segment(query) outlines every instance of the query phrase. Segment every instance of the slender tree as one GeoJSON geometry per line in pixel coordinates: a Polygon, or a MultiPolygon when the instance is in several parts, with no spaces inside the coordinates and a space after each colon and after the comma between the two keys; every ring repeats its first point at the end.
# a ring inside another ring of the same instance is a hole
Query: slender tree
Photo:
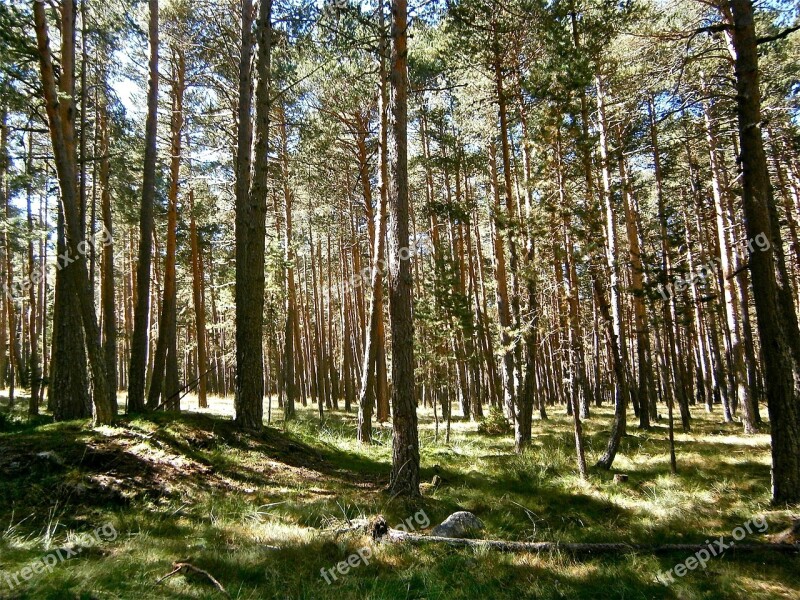
{"type": "Polygon", "coordinates": [[[407,133],[407,30],[408,24],[406,0],[393,0],[391,7],[391,56],[390,81],[392,93],[391,108],[393,134],[389,152],[390,177],[389,200],[389,224],[388,231],[390,264],[389,285],[390,317],[392,340],[392,372],[393,444],[390,490],[396,495],[419,496],[420,464],[414,370],[414,341],[412,313],[412,292],[413,286],[409,244],[409,211],[407,133]]]}
{"type": "Polygon", "coordinates": [[[147,114],[145,130],[145,147],[142,198],[140,209],[139,230],[140,235],[136,276],[136,297],[128,379],[128,389],[127,412],[132,413],[139,412],[145,409],[145,389],[147,373],[149,329],[152,248],[156,175],[157,125],[159,79],[159,0],[149,0],[149,38],[150,42],[149,65],[149,79],[147,101],[147,114]]]}

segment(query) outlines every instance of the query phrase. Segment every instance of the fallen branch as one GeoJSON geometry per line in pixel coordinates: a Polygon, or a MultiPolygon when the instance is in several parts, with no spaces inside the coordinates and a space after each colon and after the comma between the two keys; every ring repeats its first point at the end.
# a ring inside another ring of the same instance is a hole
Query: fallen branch
{"type": "Polygon", "coordinates": [[[156,586],[170,577],[179,573],[185,574],[188,572],[192,572],[204,576],[223,594],[230,599],[230,596],[221,583],[208,572],[193,565],[187,562],[175,562],[173,565],[173,570],[162,577],[156,582],[156,586]]]}
{"type": "MultiPolygon", "coordinates": [[[[390,528],[379,540],[394,543],[407,543],[417,545],[436,543],[459,547],[486,548],[502,552],[523,552],[536,553],[562,551],[577,554],[596,554],[637,553],[658,554],[681,553],[692,554],[702,549],[707,549],[709,544],[666,544],[658,545],[615,543],[573,543],[551,542],[523,542],[499,540],[480,540],[453,538],[413,534],[390,528]]],[[[800,544],[775,543],[767,544],[748,544],[736,545],[731,541],[729,551],[746,552],[754,552],[767,551],[785,553],[800,552],[800,544]]]]}

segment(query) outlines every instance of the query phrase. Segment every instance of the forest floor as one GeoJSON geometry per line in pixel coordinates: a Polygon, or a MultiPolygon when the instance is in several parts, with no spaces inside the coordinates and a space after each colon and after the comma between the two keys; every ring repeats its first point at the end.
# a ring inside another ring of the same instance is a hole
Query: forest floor
{"type": "MultiPolygon", "coordinates": [[[[86,422],[56,423],[46,415],[31,421],[22,416],[23,400],[9,413],[7,397],[0,396],[0,598],[59,599],[224,598],[205,575],[178,573],[157,583],[180,560],[209,572],[234,599],[363,599],[682,598],[800,598],[800,557],[795,554],[725,552],[667,585],[655,578],[691,556],[687,552],[657,556],[641,553],[579,558],[566,553],[512,554],[435,545],[377,544],[357,534],[334,534],[351,519],[383,514],[390,524],[406,522],[423,533],[457,510],[470,510],[486,523],[485,538],[524,541],[671,543],[707,543],[759,519],[742,543],[767,543],[788,527],[800,508],[769,505],[769,436],[742,437],[739,427],[695,408],[691,434],[676,433],[678,475],[670,475],[664,422],[646,433],[631,425],[611,473],[591,469],[589,483],[576,476],[571,418],[552,408],[549,421],[535,421],[533,447],[521,456],[514,455],[512,437],[479,435],[476,423],[453,421],[448,444],[441,425],[437,437],[432,412],[420,410],[423,499],[413,502],[392,499],[385,491],[391,454],[391,426],[376,427],[375,444],[365,449],[355,442],[355,415],[334,411],[321,425],[314,407],[300,408],[299,418],[285,427],[276,408],[272,425],[259,434],[239,434],[228,418],[231,400],[213,399],[207,414],[158,414],[120,421],[118,426],[89,429],[86,422]],[[361,550],[361,557],[345,576],[336,571],[336,565],[361,550]],[[72,545],[75,555],[62,562],[56,550],[72,545]],[[629,474],[627,483],[613,483],[613,472],[629,474]],[[92,544],[80,535],[98,531],[92,544]],[[42,571],[48,560],[59,563],[42,571]]],[[[585,423],[587,458],[591,465],[605,446],[612,411],[597,408],[585,423]]]]}

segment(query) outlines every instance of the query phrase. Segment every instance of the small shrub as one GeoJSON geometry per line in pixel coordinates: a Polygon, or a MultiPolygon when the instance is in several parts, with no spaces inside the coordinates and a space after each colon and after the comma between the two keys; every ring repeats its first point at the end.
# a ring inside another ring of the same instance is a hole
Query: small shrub
{"type": "Polygon", "coordinates": [[[502,409],[496,406],[490,407],[489,414],[478,424],[478,432],[485,435],[501,435],[510,433],[512,430],[511,424],[505,416],[502,409]]]}

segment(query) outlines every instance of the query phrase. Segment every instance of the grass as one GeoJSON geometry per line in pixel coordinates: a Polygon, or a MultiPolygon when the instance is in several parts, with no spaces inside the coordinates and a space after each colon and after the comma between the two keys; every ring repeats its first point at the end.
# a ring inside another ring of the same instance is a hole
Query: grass
{"type": "MultiPolygon", "coordinates": [[[[272,425],[260,434],[239,434],[230,423],[231,400],[213,399],[208,413],[158,414],[119,421],[118,426],[90,429],[85,422],[53,423],[47,416],[30,421],[0,401],[0,464],[0,598],[62,599],[149,598],[222,598],[204,577],[177,575],[155,584],[182,559],[216,576],[233,598],[374,599],[551,598],[796,598],[800,592],[800,557],[774,554],[724,554],[666,587],[654,578],[687,556],[622,555],[580,559],[564,554],[508,554],[431,545],[420,547],[373,545],[367,538],[334,535],[331,531],[355,517],[383,514],[390,523],[400,523],[423,510],[432,527],[457,510],[471,510],[485,522],[487,538],[536,541],[696,543],[725,534],[757,515],[767,517],[768,531],[747,536],[746,542],[759,543],[787,528],[798,508],[769,505],[769,436],[741,436],[739,427],[695,408],[692,434],[676,434],[679,474],[670,475],[664,426],[643,433],[631,426],[611,473],[592,469],[589,483],[577,478],[570,419],[554,409],[548,422],[534,421],[534,441],[527,453],[515,456],[511,437],[480,435],[474,422],[453,422],[450,443],[435,434],[432,413],[420,410],[423,499],[409,503],[385,494],[391,451],[391,428],[376,426],[374,446],[362,447],[355,442],[355,415],[336,411],[320,423],[314,408],[300,409],[297,421],[284,424],[274,406],[272,425]],[[11,589],[7,577],[63,545],[76,534],[90,531],[110,521],[119,535],[11,589]],[[372,554],[368,564],[361,564],[328,585],[320,574],[369,544],[372,554]],[[629,474],[627,483],[614,484],[613,471],[629,474]],[[442,479],[437,488],[429,484],[435,474],[442,479]]],[[[612,412],[597,408],[585,425],[588,460],[596,459],[606,443],[612,412]]]]}

